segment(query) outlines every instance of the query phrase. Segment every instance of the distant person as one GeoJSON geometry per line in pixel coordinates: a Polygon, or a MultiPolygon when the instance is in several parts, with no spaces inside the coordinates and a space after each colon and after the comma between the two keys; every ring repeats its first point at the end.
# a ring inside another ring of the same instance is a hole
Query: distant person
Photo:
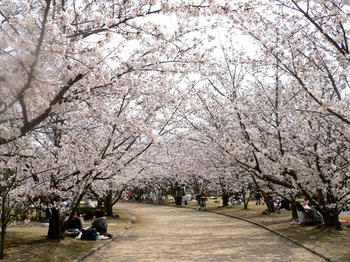
{"type": "Polygon", "coordinates": [[[280,202],[280,209],[283,210],[289,210],[287,211],[291,210],[291,208],[290,201],[286,200],[287,199],[282,199],[280,202]]]}
{"type": "Polygon", "coordinates": [[[206,190],[203,189],[201,192],[199,200],[199,210],[205,210],[206,208],[207,195],[206,190]]]}
{"type": "Polygon", "coordinates": [[[260,192],[258,190],[255,194],[256,201],[256,205],[261,205],[261,201],[262,197],[260,192]]]}

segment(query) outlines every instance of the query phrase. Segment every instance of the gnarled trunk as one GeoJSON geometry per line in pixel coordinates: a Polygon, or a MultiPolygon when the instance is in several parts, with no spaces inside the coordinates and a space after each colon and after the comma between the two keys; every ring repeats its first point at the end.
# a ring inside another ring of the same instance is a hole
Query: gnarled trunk
{"type": "Polygon", "coordinates": [[[251,197],[250,193],[248,197],[245,195],[247,194],[245,189],[244,191],[243,189],[242,194],[244,208],[245,210],[248,209],[248,205],[250,200],[250,195],[251,197]]]}
{"type": "Polygon", "coordinates": [[[339,217],[338,213],[334,214],[334,212],[328,212],[322,213],[324,212],[320,213],[323,215],[324,225],[328,227],[338,227],[340,223],[339,222],[339,217]]]}
{"type": "Polygon", "coordinates": [[[225,207],[229,206],[229,195],[226,193],[222,193],[223,207],[225,207]]]}
{"type": "Polygon", "coordinates": [[[114,215],[113,212],[113,205],[112,196],[110,193],[108,196],[104,198],[103,202],[104,208],[106,215],[106,216],[111,217],[114,215]]]}
{"type": "Polygon", "coordinates": [[[293,221],[294,220],[298,219],[298,216],[297,207],[295,203],[297,202],[294,201],[292,202],[291,203],[292,217],[293,221]]]}
{"type": "Polygon", "coordinates": [[[264,196],[267,207],[269,213],[274,213],[275,211],[273,199],[271,196],[267,196],[269,197],[265,197],[264,196]]]}
{"type": "Polygon", "coordinates": [[[55,208],[51,208],[51,215],[49,219],[49,227],[48,231],[47,238],[52,239],[62,239],[65,237],[64,232],[65,228],[64,227],[64,222],[62,217],[60,216],[59,212],[60,211],[55,208]]]}
{"type": "Polygon", "coordinates": [[[0,259],[3,259],[4,258],[5,242],[6,226],[2,226],[1,229],[1,233],[0,248],[0,259]]]}

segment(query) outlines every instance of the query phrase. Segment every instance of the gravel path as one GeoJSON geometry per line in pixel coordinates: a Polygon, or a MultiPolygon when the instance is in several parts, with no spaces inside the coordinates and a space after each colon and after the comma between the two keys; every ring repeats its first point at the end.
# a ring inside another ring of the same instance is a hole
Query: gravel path
{"type": "Polygon", "coordinates": [[[249,261],[272,261],[295,262],[299,261],[308,262],[324,261],[319,257],[304,249],[272,233],[246,222],[215,214],[197,211],[189,209],[131,203],[118,203],[117,207],[131,213],[136,217],[136,221],[127,232],[119,239],[107,245],[90,256],[83,260],[83,262],[105,262],[126,261],[130,262],[157,261],[199,261],[203,262],[210,261],[238,261],[242,262],[249,261]]]}

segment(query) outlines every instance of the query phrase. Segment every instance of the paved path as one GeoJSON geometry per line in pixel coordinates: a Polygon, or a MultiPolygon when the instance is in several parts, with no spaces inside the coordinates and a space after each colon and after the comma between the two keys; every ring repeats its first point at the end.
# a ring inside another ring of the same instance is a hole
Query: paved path
{"type": "Polygon", "coordinates": [[[210,261],[237,261],[242,262],[249,261],[281,261],[285,262],[292,261],[315,262],[324,260],[308,251],[272,233],[246,222],[211,213],[201,212],[189,209],[129,203],[120,203],[116,207],[136,215],[136,223],[119,239],[109,244],[85,259],[83,262],[105,262],[126,261],[130,262],[157,261],[163,262],[168,261],[199,261],[203,262],[210,261]]]}

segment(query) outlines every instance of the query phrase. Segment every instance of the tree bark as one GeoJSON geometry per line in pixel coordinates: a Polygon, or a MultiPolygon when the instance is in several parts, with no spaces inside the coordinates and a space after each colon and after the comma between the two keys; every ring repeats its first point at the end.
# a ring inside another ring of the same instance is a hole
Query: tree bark
{"type": "Polygon", "coordinates": [[[64,231],[64,223],[63,218],[60,217],[59,210],[58,210],[55,208],[51,208],[51,215],[49,221],[49,226],[47,238],[52,239],[61,239],[65,238],[64,231]]]}
{"type": "Polygon", "coordinates": [[[275,211],[273,200],[274,199],[270,196],[266,197],[265,198],[264,196],[265,200],[267,207],[269,213],[274,213],[275,211]]]}
{"type": "Polygon", "coordinates": [[[297,207],[296,206],[295,201],[292,201],[291,204],[292,215],[292,219],[294,220],[298,219],[297,207]]]}
{"type": "Polygon", "coordinates": [[[244,190],[243,189],[242,194],[244,209],[247,210],[248,208],[248,206],[250,198],[250,193],[248,197],[246,197],[246,191],[244,190]]]}
{"type": "Polygon", "coordinates": [[[103,200],[104,207],[105,213],[106,211],[106,216],[111,217],[113,217],[114,213],[113,215],[113,207],[112,198],[111,200],[108,196],[105,200],[104,202],[103,200]]]}
{"type": "Polygon", "coordinates": [[[5,243],[5,236],[8,223],[9,219],[8,219],[9,217],[8,210],[6,202],[6,195],[8,194],[2,194],[1,217],[1,225],[0,250],[0,257],[1,261],[4,257],[5,243]]]}
{"type": "Polygon", "coordinates": [[[223,203],[223,207],[225,207],[229,206],[229,195],[227,193],[223,193],[222,196],[223,203]]]}
{"type": "Polygon", "coordinates": [[[337,214],[333,214],[330,212],[326,212],[328,213],[322,214],[323,215],[324,225],[327,227],[335,227],[339,226],[340,222],[339,224],[339,215],[337,214]]]}
{"type": "Polygon", "coordinates": [[[6,226],[1,226],[1,233],[0,248],[0,259],[3,259],[4,258],[4,254],[5,246],[4,247],[5,242],[6,226]]]}

